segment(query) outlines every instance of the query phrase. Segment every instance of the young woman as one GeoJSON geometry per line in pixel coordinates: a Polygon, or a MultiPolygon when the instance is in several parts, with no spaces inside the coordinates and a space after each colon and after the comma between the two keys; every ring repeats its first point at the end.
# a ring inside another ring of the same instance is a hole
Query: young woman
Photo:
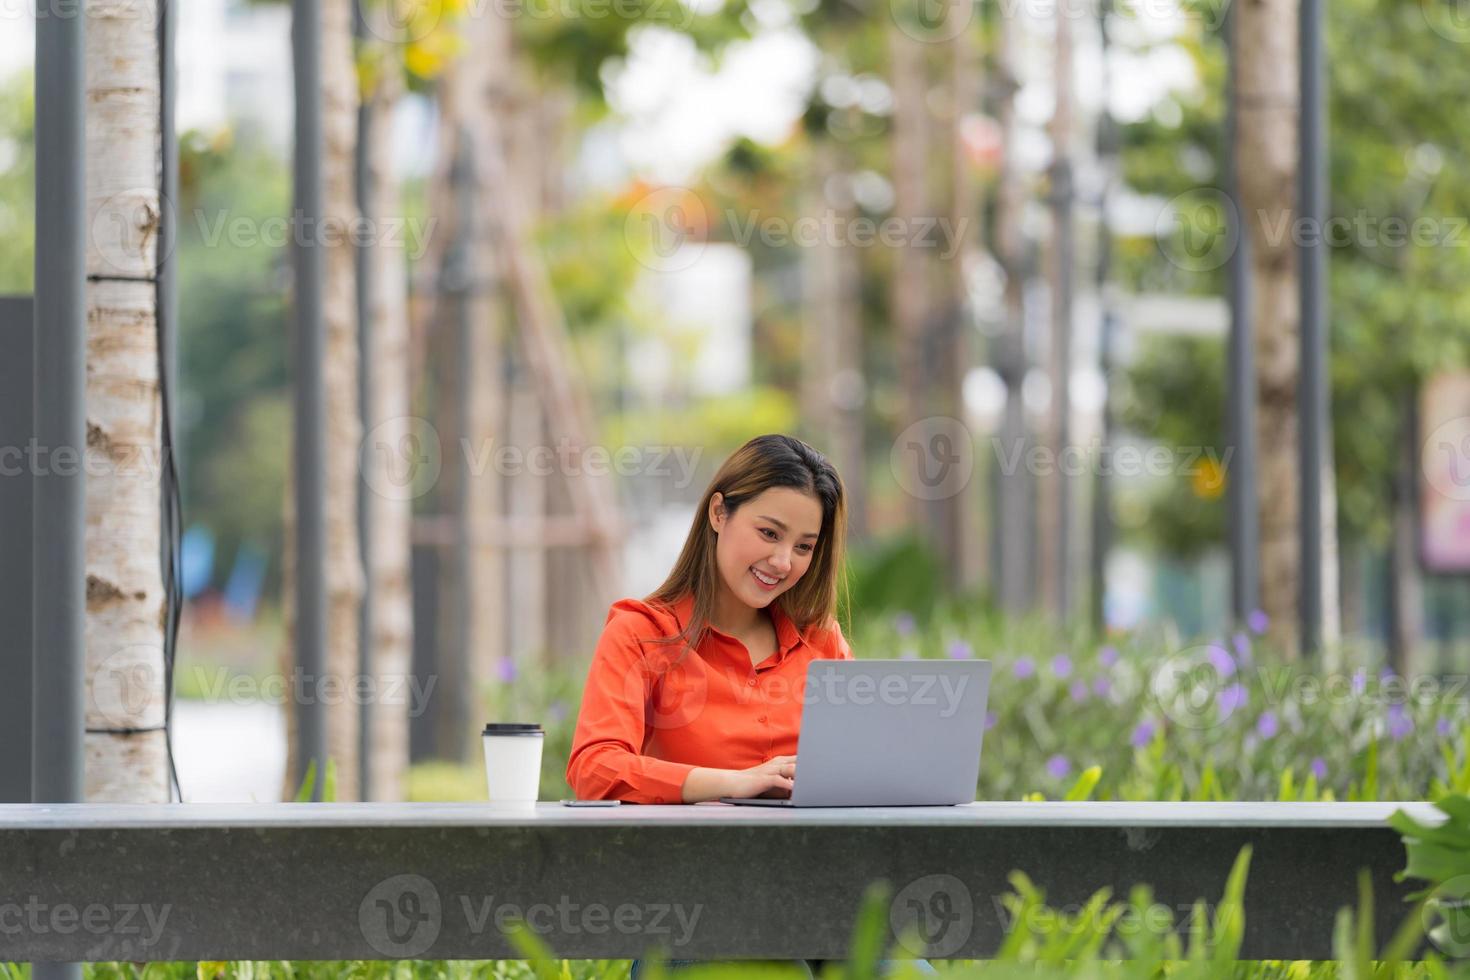
{"type": "MultiPolygon", "coordinates": [[[[612,605],[590,667],[565,778],[578,798],[614,798],[638,804],[696,803],[726,796],[789,796],[794,785],[803,683],[811,659],[853,659],[834,615],[847,519],[842,481],[825,456],[787,435],[764,435],[747,442],[724,462],[704,493],[680,555],[666,581],[645,600],[622,599],[612,605]]],[[[635,960],[632,977],[637,980],[641,964],[635,960]]]]}

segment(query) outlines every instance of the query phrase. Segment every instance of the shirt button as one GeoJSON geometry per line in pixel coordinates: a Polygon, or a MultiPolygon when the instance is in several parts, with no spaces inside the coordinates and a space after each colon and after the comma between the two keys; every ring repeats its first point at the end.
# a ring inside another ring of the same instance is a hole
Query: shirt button
{"type": "Polygon", "coordinates": [[[655,802],[660,804],[664,803],[664,798],[661,796],[655,796],[655,802]]]}
{"type": "Polygon", "coordinates": [[[755,686],[757,682],[755,678],[751,677],[748,682],[749,686],[755,686]]]}
{"type": "Polygon", "coordinates": [[[763,715],[757,720],[762,723],[767,723],[767,716],[763,715]]]}

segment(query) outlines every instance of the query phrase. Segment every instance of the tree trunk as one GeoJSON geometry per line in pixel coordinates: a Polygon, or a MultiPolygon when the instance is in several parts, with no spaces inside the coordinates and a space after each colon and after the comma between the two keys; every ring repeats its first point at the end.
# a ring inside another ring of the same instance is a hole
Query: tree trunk
{"type": "Polygon", "coordinates": [[[1297,398],[1300,359],[1298,250],[1287,230],[1296,215],[1299,89],[1298,6],[1294,0],[1252,0],[1234,10],[1235,48],[1240,60],[1236,76],[1238,113],[1237,154],[1243,225],[1250,235],[1252,302],[1257,375],[1256,395],[1261,605],[1270,618],[1270,638],[1293,656],[1298,652],[1300,578],[1299,509],[1299,432],[1297,398]]]}
{"type": "MultiPolygon", "coordinates": [[[[371,704],[368,744],[373,799],[396,802],[404,798],[406,770],[409,764],[409,713],[425,708],[410,695],[416,689],[407,683],[412,674],[411,499],[406,493],[377,493],[370,509],[371,562],[365,573],[371,578],[373,595],[372,643],[375,690],[384,694],[371,704]],[[402,691],[402,698],[387,696],[402,691]]],[[[372,375],[362,418],[375,443],[391,447],[387,455],[377,454],[370,445],[362,460],[385,482],[377,483],[372,472],[365,473],[368,487],[400,485],[385,470],[404,461],[395,454],[410,436],[411,405],[405,251],[395,236],[376,235],[369,253],[368,312],[372,375]]],[[[367,148],[371,213],[379,223],[403,212],[394,162],[393,116],[404,86],[395,51],[386,49],[380,62],[378,81],[370,97],[374,120],[367,148]]]]}
{"type": "Polygon", "coordinates": [[[90,802],[168,802],[170,795],[164,726],[166,702],[164,659],[165,598],[161,564],[161,405],[157,319],[157,246],[161,220],[160,62],[154,18],[124,0],[97,0],[87,8],[86,59],[87,210],[91,220],[87,251],[88,303],[86,406],[86,676],[85,799],[90,802]]]}
{"type": "MultiPolygon", "coordinates": [[[[899,432],[929,415],[924,366],[925,335],[930,307],[929,265],[924,251],[911,240],[913,231],[930,212],[926,179],[930,134],[925,57],[927,46],[909,35],[896,23],[888,28],[890,80],[894,95],[891,148],[895,219],[910,233],[895,252],[890,301],[903,410],[897,426],[899,432]]],[[[932,512],[919,497],[910,495],[909,509],[914,525],[929,546],[939,549],[938,535],[930,520],[932,512]]]]}
{"type": "Polygon", "coordinates": [[[1072,480],[1062,467],[1070,440],[1070,388],[1073,286],[1075,271],[1071,145],[1073,119],[1071,11],[1066,3],[1056,6],[1054,67],[1056,102],[1050,129],[1053,154],[1050,193],[1053,218],[1050,247],[1051,325],[1049,356],[1050,391],[1048,433],[1051,471],[1041,477],[1039,554],[1042,592],[1060,624],[1070,621],[1072,609],[1072,480]]]}
{"type": "Polygon", "coordinates": [[[1006,386],[1006,401],[997,451],[987,453],[988,462],[995,470],[996,528],[998,565],[992,576],[1001,608],[1014,615],[1029,609],[1033,601],[1033,571],[1030,555],[1031,479],[1024,465],[1008,472],[1000,467],[1004,459],[1018,458],[1029,434],[1021,388],[1028,369],[1024,339],[1024,288],[1027,271],[1026,242],[1022,223],[1025,194],[1016,152],[1018,129],[1014,99],[1018,86],[1015,63],[1020,44],[1020,30],[1015,18],[1005,17],[1001,19],[997,57],[998,91],[997,121],[1002,133],[1003,156],[998,177],[995,217],[998,260],[1004,271],[1005,327],[996,344],[995,365],[1006,386]]]}
{"type": "MultiPolygon", "coordinates": [[[[975,244],[981,240],[976,210],[977,194],[962,136],[962,125],[968,111],[978,107],[978,83],[970,5],[956,2],[947,7],[950,37],[941,50],[947,57],[939,146],[942,151],[945,205],[938,213],[949,220],[950,230],[936,256],[946,314],[937,321],[935,386],[940,394],[942,413],[966,422],[967,416],[962,388],[973,361],[971,346],[973,317],[966,271],[974,262],[975,244]]],[[[938,503],[937,521],[941,528],[950,583],[958,589],[971,589],[983,581],[981,509],[971,481],[938,503]]],[[[973,438],[968,450],[974,458],[973,438]]]]}
{"type": "MultiPolygon", "coordinates": [[[[862,369],[864,344],[860,288],[861,267],[857,249],[839,235],[833,241],[824,237],[805,252],[802,268],[804,311],[801,393],[803,418],[813,445],[831,458],[843,478],[848,503],[849,535],[860,540],[867,532],[866,504],[867,500],[863,419],[867,383],[862,369]]],[[[850,186],[851,160],[833,140],[821,135],[811,138],[810,176],[806,190],[806,213],[812,216],[835,215],[834,227],[849,228],[857,216],[850,186]]]]}
{"type": "MultiPolygon", "coordinates": [[[[323,289],[324,346],[326,544],[325,569],[327,594],[325,678],[301,677],[305,698],[321,698],[327,714],[327,754],[336,772],[336,799],[348,801],[358,799],[359,711],[353,693],[359,666],[360,602],[364,578],[357,535],[358,456],[362,435],[358,370],[358,336],[355,294],[355,257],[352,239],[341,230],[353,228],[358,212],[355,202],[354,149],[357,128],[358,84],[353,50],[351,0],[323,0],[321,12],[322,56],[324,228],[305,228],[296,232],[326,251],[323,289]]],[[[288,706],[288,757],[285,797],[294,796],[299,754],[293,704],[288,706]]],[[[294,556],[295,516],[289,497],[286,512],[286,555],[294,556]]],[[[295,561],[284,562],[283,595],[294,595],[295,561]]],[[[295,606],[289,599],[283,605],[287,613],[286,636],[294,636],[295,606]]]]}

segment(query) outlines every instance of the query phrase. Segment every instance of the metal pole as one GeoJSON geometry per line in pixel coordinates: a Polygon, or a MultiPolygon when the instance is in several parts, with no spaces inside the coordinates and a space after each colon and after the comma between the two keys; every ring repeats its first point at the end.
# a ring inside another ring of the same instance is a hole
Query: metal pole
{"type": "Polygon", "coordinates": [[[36,95],[35,391],[34,414],[38,446],[47,452],[43,460],[38,453],[33,534],[34,601],[33,802],[45,803],[80,802],[83,798],[85,550],[85,478],[80,456],[85,446],[86,271],[85,266],[84,18],[75,12],[69,16],[38,16],[36,23],[36,95]]]}
{"type": "Polygon", "coordinates": [[[32,798],[32,683],[34,654],[32,619],[33,573],[32,561],[33,481],[31,469],[14,451],[29,444],[35,433],[33,420],[34,312],[31,297],[0,297],[0,347],[7,355],[0,359],[0,519],[0,627],[0,674],[7,682],[0,686],[0,744],[8,748],[0,754],[0,804],[29,803],[32,798]]]}
{"type": "Polygon", "coordinates": [[[1073,169],[1070,159],[1060,155],[1052,168],[1056,275],[1053,297],[1053,413],[1054,450],[1058,455],[1050,479],[1056,480],[1055,515],[1056,534],[1052,559],[1055,569],[1055,612],[1060,625],[1069,622],[1071,611],[1071,554],[1072,512],[1070,478],[1061,465],[1070,444],[1070,386],[1074,265],[1073,169]]]}
{"type": "Polygon", "coordinates": [[[1237,623],[1243,623],[1259,603],[1259,541],[1256,480],[1254,353],[1250,304],[1250,243],[1241,208],[1236,155],[1238,49],[1235,40],[1236,12],[1227,6],[1224,30],[1227,47],[1227,99],[1223,150],[1226,190],[1233,208],[1226,219],[1234,224],[1235,247],[1227,262],[1227,283],[1230,320],[1227,349],[1227,398],[1226,441],[1233,453],[1227,468],[1228,529],[1232,564],[1232,614],[1237,623]]]}
{"type": "Polygon", "coordinates": [[[1049,480],[1054,481],[1055,495],[1050,502],[1054,508],[1055,538],[1051,541],[1055,611],[1059,624],[1068,624],[1071,612],[1071,482],[1062,464],[1070,443],[1070,386],[1074,276],[1074,170],[1071,154],[1073,107],[1073,44],[1069,11],[1059,4],[1056,19],[1054,66],[1056,89],[1056,106],[1051,125],[1053,161],[1051,169],[1053,222],[1053,255],[1052,326],[1052,450],[1057,454],[1049,480]]]}
{"type": "MultiPolygon", "coordinates": [[[[445,713],[448,719],[444,748],[449,759],[467,762],[472,708],[471,634],[473,626],[473,599],[470,593],[473,577],[471,530],[472,487],[467,457],[461,452],[455,464],[454,517],[458,532],[452,559],[454,609],[450,653],[443,664],[445,679],[449,680],[445,713]]],[[[473,368],[475,322],[472,315],[481,272],[478,263],[476,208],[477,190],[474,143],[468,130],[462,127],[457,141],[458,159],[453,181],[459,212],[459,238],[453,249],[453,262],[448,264],[450,288],[454,290],[456,373],[453,383],[455,420],[454,431],[465,446],[471,434],[470,392],[475,375],[473,368]]]]}
{"type": "MultiPolygon", "coordinates": [[[[315,685],[325,672],[326,625],[324,448],[325,444],[323,281],[324,257],[317,234],[323,215],[321,69],[320,59],[321,33],[319,0],[292,0],[292,34],[294,73],[295,123],[293,240],[295,316],[294,359],[295,379],[294,451],[296,542],[296,609],[295,640],[297,665],[307,683],[315,685]]],[[[310,799],[320,802],[326,759],[326,712],[319,698],[304,698],[298,705],[298,783],[314,760],[317,774],[310,799]]]]}
{"type": "MultiPolygon", "coordinates": [[[[1099,23],[1102,101],[1098,125],[1098,158],[1104,177],[1098,203],[1098,253],[1096,280],[1101,314],[1099,352],[1099,368],[1106,384],[1101,416],[1102,446],[1110,447],[1114,434],[1111,392],[1111,377],[1117,318],[1107,291],[1111,265],[1111,231],[1108,220],[1108,205],[1115,175],[1117,152],[1116,128],[1108,106],[1108,94],[1110,90],[1108,18],[1113,10],[1110,0],[1100,0],[1099,23]]],[[[1100,636],[1105,629],[1106,559],[1112,539],[1111,502],[1111,483],[1105,467],[1099,467],[1095,476],[1092,508],[1091,574],[1089,584],[1089,619],[1100,636]]]]}
{"type": "Polygon", "coordinates": [[[1302,0],[1300,10],[1300,35],[1299,210],[1308,232],[1300,248],[1300,373],[1298,395],[1300,438],[1300,617],[1301,649],[1305,656],[1320,650],[1323,613],[1322,577],[1322,483],[1328,423],[1325,363],[1327,347],[1324,318],[1327,255],[1324,233],[1326,210],[1326,164],[1323,117],[1322,56],[1322,0],[1302,0]]]}
{"type": "MultiPolygon", "coordinates": [[[[34,487],[33,551],[32,801],[38,803],[83,802],[85,560],[85,473],[80,460],[85,447],[86,235],[84,17],[77,13],[36,17],[35,98],[35,175],[34,420],[37,445],[48,453],[44,461],[38,459],[34,487]]],[[[80,963],[33,963],[32,980],[81,980],[80,963]]]]}
{"type": "MultiPolygon", "coordinates": [[[[364,678],[375,677],[374,637],[373,516],[374,492],[367,481],[365,468],[359,466],[357,533],[364,575],[360,619],[359,673],[364,678]]],[[[359,332],[359,398],[365,433],[370,431],[376,416],[373,398],[372,322],[369,283],[375,236],[356,248],[355,259],[357,317],[359,332]]],[[[354,162],[357,207],[365,227],[371,227],[373,191],[368,156],[373,120],[372,99],[370,95],[360,100],[354,162]]],[[[364,698],[360,707],[359,730],[359,799],[366,801],[374,799],[371,758],[374,699],[364,698]]],[[[353,0],[354,35],[360,46],[368,41],[368,32],[361,0],[353,0]]]]}

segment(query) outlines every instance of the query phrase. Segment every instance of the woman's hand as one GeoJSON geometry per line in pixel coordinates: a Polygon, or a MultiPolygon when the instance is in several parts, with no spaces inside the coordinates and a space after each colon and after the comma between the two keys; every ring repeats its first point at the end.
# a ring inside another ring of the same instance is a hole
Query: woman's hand
{"type": "Polygon", "coordinates": [[[742,798],[767,797],[772,798],[788,798],[793,790],[797,756],[793,755],[782,755],[745,770],[731,771],[731,791],[724,795],[742,798]]]}
{"type": "Polygon", "coordinates": [[[751,798],[758,797],[781,798],[789,797],[794,783],[796,755],[778,756],[747,770],[732,770],[700,767],[690,771],[682,788],[682,798],[684,803],[696,803],[727,797],[751,798]]]}

